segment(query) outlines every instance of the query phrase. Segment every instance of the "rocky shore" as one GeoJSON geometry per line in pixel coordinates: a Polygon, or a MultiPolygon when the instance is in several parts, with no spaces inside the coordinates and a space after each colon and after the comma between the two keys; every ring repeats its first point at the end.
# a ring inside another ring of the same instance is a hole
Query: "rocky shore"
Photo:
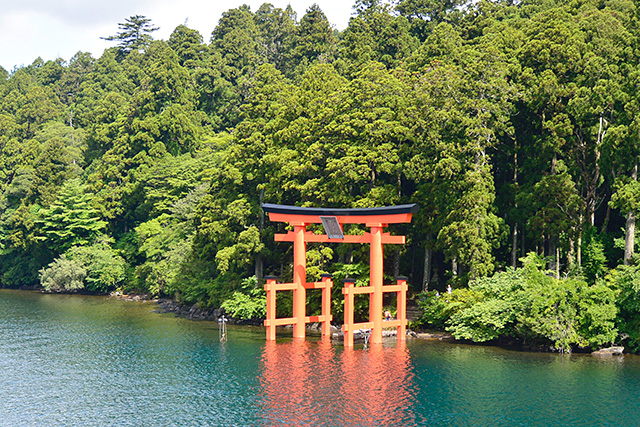
{"type": "MultiPolygon", "coordinates": [[[[159,299],[155,300],[157,307],[156,312],[163,313],[172,313],[177,317],[186,318],[192,320],[202,320],[217,321],[224,313],[222,309],[216,308],[202,309],[195,304],[190,306],[182,304],[170,299],[159,299]]],[[[228,324],[247,325],[263,325],[262,319],[255,319],[247,320],[228,317],[228,324]]],[[[344,339],[343,334],[339,325],[331,325],[331,336],[333,341],[341,341],[344,339]]],[[[355,331],[354,338],[355,342],[365,342],[366,331],[355,331]]],[[[320,333],[321,327],[321,323],[311,323],[307,327],[311,335],[315,332],[320,333]]],[[[396,329],[391,330],[383,330],[383,338],[396,337],[396,329]]],[[[121,296],[122,299],[133,301],[143,301],[144,299],[139,296],[121,296]]],[[[422,337],[408,330],[408,335],[417,338],[422,337]]],[[[292,328],[291,324],[283,328],[292,328]]]]}
{"type": "MultiPolygon", "coordinates": [[[[157,307],[156,312],[163,313],[172,313],[177,317],[186,318],[192,320],[202,320],[217,321],[225,312],[219,308],[210,308],[204,309],[197,306],[197,304],[189,305],[185,305],[170,299],[156,299],[157,307]]],[[[249,325],[262,325],[263,323],[262,319],[253,319],[247,320],[228,317],[228,324],[249,325]]]]}
{"type": "MultiPolygon", "coordinates": [[[[156,313],[172,313],[177,317],[193,320],[200,320],[217,321],[225,312],[219,308],[202,309],[196,305],[185,305],[170,299],[153,299],[147,295],[114,294],[110,296],[127,301],[146,302],[153,302],[157,304],[156,313]]],[[[415,332],[407,329],[407,337],[427,340],[456,341],[452,335],[445,332],[415,332]]],[[[509,348],[518,348],[525,351],[540,352],[555,352],[548,346],[531,346],[525,347],[520,344],[512,342],[495,342],[491,343],[483,343],[483,345],[497,345],[509,348]]],[[[592,352],[594,356],[622,355],[625,347],[612,347],[592,352]]],[[[263,321],[259,319],[253,319],[247,320],[228,317],[228,324],[245,325],[262,325],[263,321]]],[[[343,333],[339,325],[331,325],[331,340],[338,342],[344,339],[343,333]]],[[[354,342],[365,342],[367,331],[355,331],[354,342]]],[[[312,335],[315,332],[320,333],[321,323],[312,323],[306,327],[312,335]]],[[[383,338],[396,337],[396,328],[383,330],[383,338]]],[[[588,353],[587,349],[577,349],[577,352],[588,353]]],[[[291,324],[285,327],[292,328],[291,324]]]]}

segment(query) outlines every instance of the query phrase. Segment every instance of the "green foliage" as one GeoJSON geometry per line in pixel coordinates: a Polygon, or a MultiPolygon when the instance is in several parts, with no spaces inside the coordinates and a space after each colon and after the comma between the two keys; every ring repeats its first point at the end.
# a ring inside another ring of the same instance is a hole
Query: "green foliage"
{"type": "Polygon", "coordinates": [[[116,288],[125,278],[125,270],[126,264],[123,258],[116,253],[104,240],[91,246],[75,246],[57,258],[47,266],[40,270],[40,283],[46,291],[67,292],[73,292],[84,290],[94,293],[105,293],[116,288]]]}
{"type": "MultiPolygon", "coordinates": [[[[136,268],[136,275],[150,292],[155,295],[163,294],[171,296],[180,291],[180,270],[187,263],[190,256],[195,231],[193,221],[196,206],[204,196],[204,186],[198,186],[174,201],[172,205],[163,207],[166,212],[157,217],[143,223],[136,228],[138,254],[146,260],[136,268]]],[[[161,200],[163,205],[174,199],[169,196],[170,190],[177,190],[171,186],[162,192],[161,200]]],[[[184,185],[184,181],[180,181],[179,185],[184,185]]],[[[181,190],[186,191],[186,187],[181,190]]]]}
{"type": "Polygon", "coordinates": [[[60,291],[73,292],[84,288],[84,280],[87,273],[82,262],[78,260],[67,259],[64,253],[62,255],[40,271],[40,282],[44,289],[48,291],[60,291]]]}
{"type": "Polygon", "coordinates": [[[125,19],[125,23],[119,23],[118,26],[120,30],[116,35],[102,38],[105,40],[119,42],[118,47],[121,55],[125,56],[134,51],[140,51],[150,44],[152,38],[151,33],[160,29],[151,25],[151,19],[141,15],[134,15],[125,19]]]}
{"type": "Polygon", "coordinates": [[[296,29],[290,49],[290,56],[294,62],[302,64],[310,64],[315,61],[326,62],[330,62],[333,58],[336,42],[332,29],[325,15],[317,4],[313,4],[306,11],[296,29]]]}
{"type": "MultiPolygon", "coordinates": [[[[362,263],[346,264],[338,263],[332,265],[332,278],[334,285],[332,289],[332,305],[331,310],[334,321],[339,322],[343,321],[344,317],[344,297],[342,293],[345,278],[355,279],[355,287],[369,286],[369,271],[368,264],[362,263]]],[[[367,297],[356,298],[354,300],[354,322],[369,320],[369,301],[367,297]]]]}
{"type": "Polygon", "coordinates": [[[331,260],[333,259],[334,253],[333,249],[327,246],[321,245],[316,248],[308,248],[307,253],[307,276],[310,281],[320,281],[320,274],[332,274],[326,269],[329,268],[333,271],[333,265],[328,265],[331,260]]]}
{"type": "Polygon", "coordinates": [[[469,289],[456,289],[450,294],[441,294],[437,291],[432,291],[421,294],[418,303],[424,313],[421,321],[425,326],[436,329],[444,330],[447,324],[448,319],[455,313],[472,305],[477,300],[478,296],[469,289]]]}
{"type": "Polygon", "coordinates": [[[384,5],[379,2],[372,2],[371,6],[366,7],[362,4],[358,14],[349,21],[349,25],[342,35],[339,48],[340,58],[349,64],[350,68],[356,69],[369,61],[378,61],[392,68],[405,58],[409,57],[418,46],[418,41],[410,32],[410,22],[405,16],[396,16],[388,5],[384,5]]]}
{"type": "Polygon", "coordinates": [[[640,214],[640,182],[639,182],[628,177],[621,177],[614,182],[614,187],[615,191],[612,195],[609,204],[610,206],[619,210],[624,213],[632,212],[636,215],[640,214]]]}
{"type": "Polygon", "coordinates": [[[539,268],[541,260],[530,255],[523,261],[524,267],[516,270],[512,269],[470,282],[469,289],[456,289],[452,293],[436,296],[434,292],[427,294],[419,303],[425,312],[423,322],[427,325],[439,328],[444,327],[457,338],[481,342],[494,340],[504,337],[520,338],[525,344],[547,344],[562,352],[571,352],[573,347],[587,347],[594,348],[611,343],[616,339],[617,333],[615,322],[617,311],[614,292],[602,282],[592,285],[577,279],[555,279],[544,274],[539,268]]]}
{"type": "Polygon", "coordinates": [[[168,41],[168,45],[174,50],[178,57],[181,66],[188,68],[195,68],[201,65],[207,54],[207,47],[203,43],[203,39],[199,32],[189,28],[184,25],[179,25],[171,34],[168,41]]]}
{"type": "Polygon", "coordinates": [[[126,263],[124,259],[105,242],[100,242],[91,246],[73,246],[65,255],[71,261],[78,262],[86,270],[85,283],[84,287],[88,292],[105,293],[116,288],[122,284],[125,279],[125,273],[126,263]]]}
{"type": "Polygon", "coordinates": [[[227,299],[222,303],[221,308],[232,317],[240,319],[263,319],[266,315],[266,292],[263,288],[258,286],[257,278],[253,276],[242,281],[241,290],[233,293],[231,297],[227,299]]]}
{"type": "Polygon", "coordinates": [[[589,283],[596,283],[604,278],[607,272],[607,261],[604,250],[604,246],[597,236],[590,232],[585,240],[583,254],[584,259],[582,264],[585,277],[589,283]]]}
{"type": "Polygon", "coordinates": [[[637,352],[640,350],[640,267],[637,265],[625,266],[622,265],[611,271],[607,277],[607,284],[616,290],[617,298],[617,305],[619,308],[619,314],[616,320],[617,325],[624,339],[628,339],[627,342],[632,351],[637,352]]]}
{"type": "Polygon", "coordinates": [[[42,238],[49,248],[58,253],[62,253],[73,246],[90,244],[105,231],[107,223],[101,219],[98,209],[92,206],[93,196],[87,192],[79,179],[68,181],[63,187],[57,200],[50,207],[41,209],[38,213],[38,217],[35,221],[43,234],[42,238]]]}
{"type": "MultiPolygon", "coordinates": [[[[449,329],[458,337],[484,342],[509,336],[566,350],[574,346],[594,347],[614,340],[616,326],[634,344],[640,315],[634,307],[635,272],[615,266],[634,263],[632,227],[640,200],[637,183],[640,118],[637,5],[631,1],[601,2],[468,2],[445,0],[357,1],[347,29],[336,31],[316,4],[297,20],[293,9],[264,4],[254,12],[246,5],[224,12],[209,40],[182,24],[165,40],[151,40],[156,29],[145,16],[131,16],[110,39],[118,45],[96,58],[82,51],[69,60],[36,61],[9,72],[0,69],[0,277],[2,286],[31,286],[38,283],[38,271],[59,269],[63,253],[69,270],[85,268],[84,289],[103,293],[115,287],[177,298],[185,303],[216,307],[232,297],[246,277],[279,274],[283,280],[291,276],[291,244],[275,244],[272,236],[284,226],[270,222],[260,207],[263,202],[345,208],[418,203],[421,208],[410,225],[391,226],[389,232],[407,235],[407,245],[399,252],[386,250],[386,275],[397,267],[415,283],[442,290],[448,282],[456,287],[452,294],[425,294],[426,325],[449,329]],[[517,257],[533,251],[556,266],[560,281],[546,276],[536,256],[517,257]],[[625,254],[611,245],[625,225],[625,254]],[[610,322],[617,306],[620,312],[615,325],[610,322]]],[[[366,245],[309,245],[308,280],[326,272],[334,274],[333,311],[337,322],[342,314],[342,278],[355,277],[359,286],[367,285],[369,254],[366,245]]],[[[278,295],[279,315],[288,315],[291,293],[278,295]]],[[[356,300],[357,318],[368,318],[368,301],[356,300]]],[[[250,306],[249,291],[237,295],[237,306],[250,306]]],[[[344,227],[350,234],[363,234],[367,227],[356,225],[344,227]]],[[[310,311],[319,307],[310,295],[310,311]]]]}

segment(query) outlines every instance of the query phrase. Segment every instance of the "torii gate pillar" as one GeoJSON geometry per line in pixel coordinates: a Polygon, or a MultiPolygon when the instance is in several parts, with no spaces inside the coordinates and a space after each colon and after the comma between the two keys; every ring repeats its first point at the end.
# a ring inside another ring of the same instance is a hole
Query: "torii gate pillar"
{"type": "Polygon", "coordinates": [[[294,338],[305,338],[306,324],[305,320],[306,314],[306,289],[304,285],[306,284],[306,243],[304,239],[304,235],[306,231],[306,224],[294,224],[294,252],[293,275],[293,282],[296,286],[293,292],[293,316],[296,320],[293,333],[294,338]]]}
{"type": "Polygon", "coordinates": [[[374,289],[370,296],[369,317],[373,324],[370,340],[371,344],[382,343],[383,295],[383,254],[382,233],[383,229],[382,224],[367,224],[371,229],[370,258],[370,286],[374,289]]]}

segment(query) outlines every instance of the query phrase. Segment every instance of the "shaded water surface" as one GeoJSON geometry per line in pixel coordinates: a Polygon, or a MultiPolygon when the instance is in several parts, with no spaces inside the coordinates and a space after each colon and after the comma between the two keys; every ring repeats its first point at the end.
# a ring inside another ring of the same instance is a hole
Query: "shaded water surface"
{"type": "Polygon", "coordinates": [[[220,343],[217,323],[188,321],[153,312],[154,305],[120,301],[101,297],[66,296],[2,290],[0,296],[0,426],[465,426],[534,426],[563,425],[640,426],[640,357],[632,356],[600,359],[585,355],[566,356],[512,352],[496,348],[411,340],[406,346],[388,345],[350,351],[317,340],[295,341],[285,337],[274,343],[265,343],[263,327],[229,327],[229,341],[220,343]]]}

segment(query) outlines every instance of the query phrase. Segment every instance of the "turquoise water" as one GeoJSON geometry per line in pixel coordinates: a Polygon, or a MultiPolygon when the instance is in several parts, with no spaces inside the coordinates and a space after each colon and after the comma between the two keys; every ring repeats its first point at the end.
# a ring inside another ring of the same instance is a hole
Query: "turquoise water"
{"type": "Polygon", "coordinates": [[[301,342],[284,337],[273,343],[265,343],[263,327],[229,327],[229,341],[220,343],[217,323],[189,321],[153,312],[153,305],[96,297],[70,296],[1,290],[0,303],[0,426],[475,426],[640,426],[640,356],[597,358],[591,356],[520,353],[496,348],[412,340],[404,347],[391,344],[378,348],[350,351],[313,339],[301,342]]]}

